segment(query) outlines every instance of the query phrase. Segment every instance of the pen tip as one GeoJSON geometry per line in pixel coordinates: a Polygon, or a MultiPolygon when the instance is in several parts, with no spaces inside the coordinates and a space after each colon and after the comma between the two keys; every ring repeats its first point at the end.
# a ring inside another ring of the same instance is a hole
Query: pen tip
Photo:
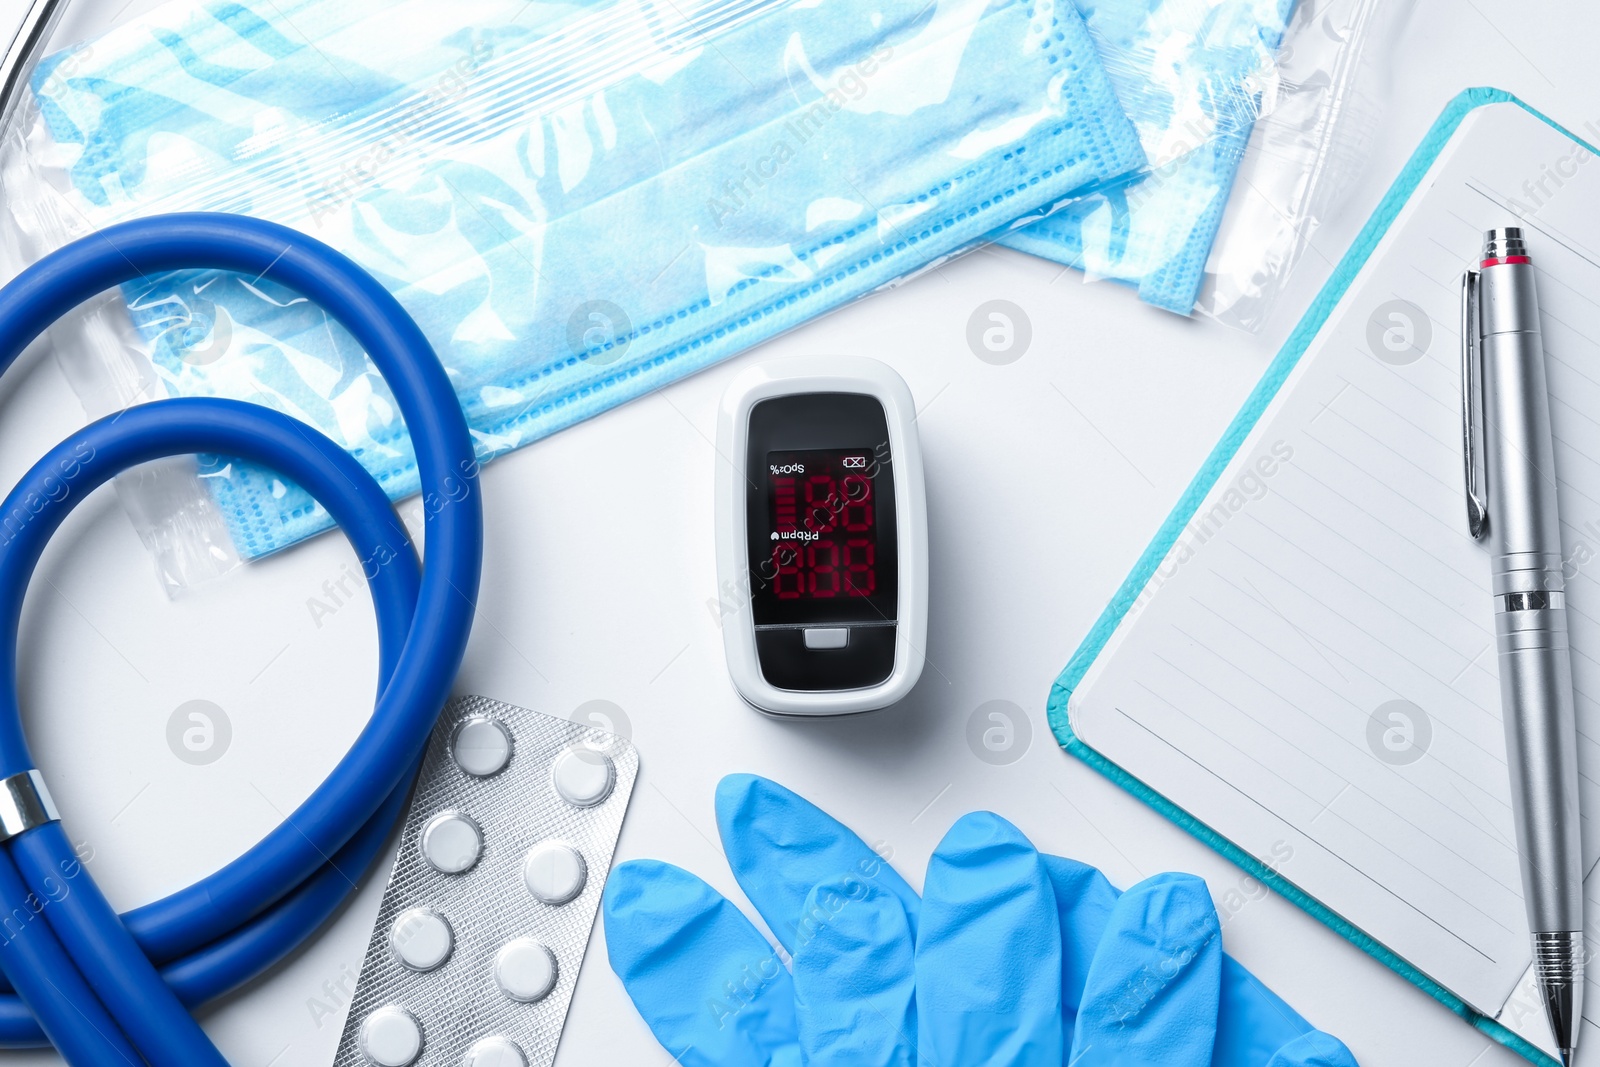
{"type": "Polygon", "coordinates": [[[1560,1060],[1563,1067],[1571,1067],[1573,1060],[1575,1050],[1570,1048],[1564,1048],[1559,1050],[1560,1060]]]}

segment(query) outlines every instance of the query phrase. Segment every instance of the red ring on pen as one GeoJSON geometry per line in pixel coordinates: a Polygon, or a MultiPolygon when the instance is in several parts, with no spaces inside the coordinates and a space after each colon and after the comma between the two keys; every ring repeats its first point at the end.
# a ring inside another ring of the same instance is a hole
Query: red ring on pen
{"type": "Polygon", "coordinates": [[[1502,264],[1531,264],[1531,258],[1525,255],[1515,255],[1504,257],[1483,259],[1480,264],[1480,269],[1502,264]]]}

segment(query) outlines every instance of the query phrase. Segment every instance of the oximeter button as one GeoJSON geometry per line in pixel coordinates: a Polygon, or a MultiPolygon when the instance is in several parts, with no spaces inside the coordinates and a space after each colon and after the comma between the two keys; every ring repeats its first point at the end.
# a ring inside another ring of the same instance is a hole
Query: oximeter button
{"type": "Polygon", "coordinates": [[[586,865],[582,855],[570,846],[560,842],[550,841],[535,847],[529,854],[525,862],[523,874],[526,887],[537,900],[549,905],[562,905],[580,895],[586,881],[586,865]]]}
{"type": "Polygon", "coordinates": [[[402,912],[394,921],[390,934],[390,945],[397,959],[408,969],[418,972],[430,971],[441,965],[449,956],[453,948],[453,931],[445,918],[433,909],[425,907],[415,907],[402,912]]]}
{"type": "Polygon", "coordinates": [[[359,1037],[360,1048],[367,1061],[377,1067],[406,1067],[415,1062],[422,1050],[423,1038],[420,1025],[411,1013],[396,1005],[387,1005],[372,1012],[363,1022],[359,1037]]]}
{"type": "Polygon", "coordinates": [[[849,639],[849,631],[845,628],[809,628],[804,631],[804,641],[806,649],[815,650],[831,650],[847,648],[849,639]]]}
{"type": "Polygon", "coordinates": [[[562,798],[577,807],[589,807],[599,804],[609,796],[615,783],[615,771],[612,762],[606,755],[586,746],[578,746],[567,750],[556,760],[553,771],[555,788],[562,798]]]}
{"type": "Polygon", "coordinates": [[[442,874],[457,874],[469,870],[476,864],[482,848],[482,834],[476,822],[466,815],[455,812],[447,812],[436,816],[428,822],[421,835],[421,852],[427,863],[442,874]]]}
{"type": "Polygon", "coordinates": [[[528,1060],[519,1046],[507,1037],[494,1036],[482,1040],[473,1045],[466,1055],[463,1067],[528,1067],[528,1060]]]}
{"type": "Polygon", "coordinates": [[[521,938],[504,945],[497,954],[494,963],[494,978],[501,991],[509,998],[515,1001],[529,1003],[543,999],[555,985],[557,976],[556,961],[548,948],[533,938],[521,938]]]}
{"type": "Polygon", "coordinates": [[[452,748],[453,758],[462,771],[475,777],[487,777],[496,774],[506,766],[512,754],[512,738],[504,724],[488,716],[473,716],[463,722],[456,732],[452,748]]]}

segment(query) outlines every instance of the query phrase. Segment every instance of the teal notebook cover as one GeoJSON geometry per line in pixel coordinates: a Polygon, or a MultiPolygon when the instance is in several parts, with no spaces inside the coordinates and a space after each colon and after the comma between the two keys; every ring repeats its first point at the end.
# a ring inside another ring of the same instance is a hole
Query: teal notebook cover
{"type": "Polygon", "coordinates": [[[1419,987],[1488,1036],[1538,1064],[1559,1067],[1558,1062],[1494,1020],[1479,1013],[1337,913],[1077,737],[1068,722],[1068,699],[1090,668],[1289,375],[1328,320],[1379,243],[1465,118],[1475,109],[1489,104],[1514,103],[1593,153],[1597,149],[1506,91],[1475,87],[1456,96],[1436,120],[1332,274],[1089,633],[1052,686],[1048,704],[1049,723],[1061,746],[1419,987]]]}

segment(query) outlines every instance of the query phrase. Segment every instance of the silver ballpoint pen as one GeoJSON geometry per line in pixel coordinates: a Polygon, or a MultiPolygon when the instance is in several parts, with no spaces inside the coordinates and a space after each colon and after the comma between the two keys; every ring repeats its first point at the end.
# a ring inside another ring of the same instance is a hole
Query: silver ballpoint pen
{"type": "Polygon", "coordinates": [[[1466,271],[1463,282],[1463,397],[1468,519],[1471,536],[1489,541],[1499,675],[1515,825],[1536,982],[1563,1064],[1571,1062],[1581,1018],[1584,986],[1583,903],[1576,731],[1549,402],[1533,269],[1519,227],[1487,231],[1478,269],[1466,271]]]}

